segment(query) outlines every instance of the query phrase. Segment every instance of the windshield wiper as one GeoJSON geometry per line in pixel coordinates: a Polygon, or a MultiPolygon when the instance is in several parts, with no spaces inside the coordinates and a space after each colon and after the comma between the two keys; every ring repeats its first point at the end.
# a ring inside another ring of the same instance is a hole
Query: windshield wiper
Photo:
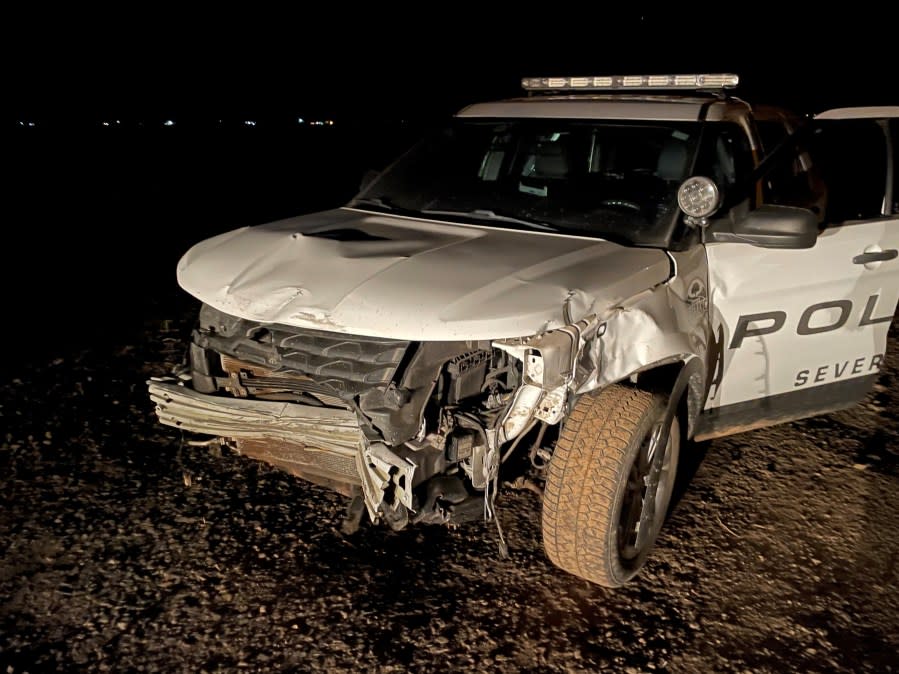
{"type": "Polygon", "coordinates": [[[517,224],[533,229],[544,231],[559,232],[557,228],[541,222],[504,215],[488,209],[458,210],[423,210],[419,211],[398,207],[392,204],[388,199],[380,197],[369,197],[354,200],[350,205],[355,206],[374,206],[392,212],[407,215],[431,215],[464,216],[476,219],[517,224]]]}
{"type": "Polygon", "coordinates": [[[514,217],[500,214],[488,209],[474,209],[469,211],[457,210],[422,210],[421,213],[425,215],[465,216],[477,219],[518,224],[537,230],[557,232],[557,228],[541,222],[514,217]]]}
{"type": "Polygon", "coordinates": [[[381,197],[367,197],[353,200],[347,206],[354,208],[361,208],[374,207],[378,209],[392,214],[413,217],[420,216],[420,212],[415,210],[406,208],[393,204],[389,198],[381,197]]]}
{"type": "Polygon", "coordinates": [[[375,206],[390,211],[394,211],[398,209],[387,200],[381,197],[367,197],[353,200],[350,205],[355,206],[360,205],[375,206]]]}

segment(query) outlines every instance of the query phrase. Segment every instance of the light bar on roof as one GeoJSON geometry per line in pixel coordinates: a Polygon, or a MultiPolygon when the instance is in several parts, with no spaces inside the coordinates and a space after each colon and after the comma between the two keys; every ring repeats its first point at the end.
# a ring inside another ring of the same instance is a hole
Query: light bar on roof
{"type": "Polygon", "coordinates": [[[558,91],[562,90],[583,91],[626,90],[716,89],[733,88],[739,84],[739,75],[726,73],[711,74],[630,75],[624,76],[523,78],[521,82],[524,89],[528,91],[558,91]]]}

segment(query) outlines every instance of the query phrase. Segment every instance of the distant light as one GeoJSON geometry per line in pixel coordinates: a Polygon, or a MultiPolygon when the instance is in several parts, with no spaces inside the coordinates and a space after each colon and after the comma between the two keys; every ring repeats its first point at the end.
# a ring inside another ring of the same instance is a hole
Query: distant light
{"type": "Polygon", "coordinates": [[[256,126],[256,121],[252,120],[245,120],[244,123],[245,126],[249,126],[253,127],[256,126]]]}
{"type": "Polygon", "coordinates": [[[333,126],[334,125],[334,121],[329,119],[325,121],[325,124],[329,126],[333,126]]]}
{"type": "Polygon", "coordinates": [[[297,118],[297,123],[300,124],[304,124],[305,122],[304,118],[300,117],[297,118]]]}
{"type": "Polygon", "coordinates": [[[314,126],[324,126],[325,122],[318,120],[316,120],[311,123],[314,126]]]}
{"type": "Polygon", "coordinates": [[[107,121],[103,121],[102,124],[102,126],[107,127],[111,126],[109,125],[111,124],[107,121]]]}
{"type": "Polygon", "coordinates": [[[163,122],[163,126],[168,127],[174,126],[175,125],[175,121],[170,119],[168,119],[163,122]]]}
{"type": "Polygon", "coordinates": [[[25,120],[19,120],[17,125],[24,127],[35,127],[36,125],[37,124],[33,121],[25,120]]]}

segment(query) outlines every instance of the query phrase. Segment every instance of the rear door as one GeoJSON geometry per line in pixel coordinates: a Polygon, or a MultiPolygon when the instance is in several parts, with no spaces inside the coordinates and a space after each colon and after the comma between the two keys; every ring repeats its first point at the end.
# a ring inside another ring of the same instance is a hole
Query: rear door
{"type": "Polygon", "coordinates": [[[818,213],[822,228],[815,246],[806,250],[772,250],[739,243],[711,243],[706,246],[709,264],[712,330],[717,344],[713,382],[696,435],[708,438],[850,406],[864,397],[873,384],[884,357],[889,327],[899,300],[899,206],[896,188],[897,107],[832,110],[817,116],[807,142],[764,181],[764,202],[806,207],[818,213]]]}

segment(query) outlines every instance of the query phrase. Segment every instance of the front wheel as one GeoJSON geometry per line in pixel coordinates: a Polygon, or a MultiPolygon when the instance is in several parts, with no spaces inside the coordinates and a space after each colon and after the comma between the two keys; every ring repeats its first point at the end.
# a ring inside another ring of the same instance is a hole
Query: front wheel
{"type": "Polygon", "coordinates": [[[564,425],[551,460],[544,494],[542,524],[544,548],[551,562],[571,573],[606,587],[620,587],[639,572],[658,535],[668,509],[675,481],[680,445],[680,427],[675,415],[664,447],[660,447],[665,413],[664,396],[621,385],[613,385],[594,395],[582,396],[575,405],[564,425]]]}

